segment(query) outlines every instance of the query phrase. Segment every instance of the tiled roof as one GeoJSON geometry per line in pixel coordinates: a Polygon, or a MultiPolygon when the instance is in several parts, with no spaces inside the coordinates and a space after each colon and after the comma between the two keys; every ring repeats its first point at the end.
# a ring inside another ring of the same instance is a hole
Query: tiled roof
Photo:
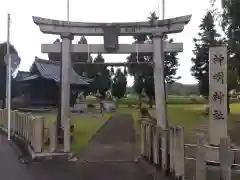
{"type": "Polygon", "coordinates": [[[16,76],[15,79],[18,80],[22,80],[26,77],[30,75],[30,72],[22,71],[18,71],[16,76]]]}
{"type": "MultiPolygon", "coordinates": [[[[39,72],[39,75],[32,75],[23,79],[23,81],[37,78],[40,76],[47,79],[51,79],[59,83],[60,81],[60,63],[56,61],[46,60],[36,58],[32,67],[33,69],[34,65],[36,67],[38,72],[39,72]]],[[[70,80],[71,84],[82,85],[86,85],[90,84],[88,82],[92,80],[81,76],[80,76],[74,71],[73,67],[70,76],[70,80]]]]}

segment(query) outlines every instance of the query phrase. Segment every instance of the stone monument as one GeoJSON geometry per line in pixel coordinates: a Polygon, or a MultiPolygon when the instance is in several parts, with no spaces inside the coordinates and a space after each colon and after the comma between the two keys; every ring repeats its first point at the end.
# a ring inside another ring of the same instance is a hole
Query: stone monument
{"type": "Polygon", "coordinates": [[[106,100],[103,101],[104,108],[106,111],[107,112],[115,112],[116,110],[116,103],[114,102],[113,95],[112,97],[111,91],[107,91],[106,94],[106,100]]]}
{"type": "Polygon", "coordinates": [[[219,151],[218,147],[220,146],[220,138],[227,138],[227,118],[228,114],[227,109],[227,98],[228,94],[227,87],[227,47],[211,47],[209,50],[209,145],[217,148],[208,148],[207,155],[207,160],[218,161],[219,159],[219,151]]]}

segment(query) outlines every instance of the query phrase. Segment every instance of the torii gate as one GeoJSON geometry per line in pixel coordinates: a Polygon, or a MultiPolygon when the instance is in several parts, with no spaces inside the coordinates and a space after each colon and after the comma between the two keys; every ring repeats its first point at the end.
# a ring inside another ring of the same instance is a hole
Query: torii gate
{"type": "MultiPolygon", "coordinates": [[[[62,43],[50,44],[42,44],[42,53],[62,53],[62,80],[61,85],[62,89],[61,96],[61,122],[64,129],[64,152],[70,152],[70,132],[69,109],[69,100],[70,84],[69,80],[70,76],[71,60],[71,54],[84,52],[93,53],[111,53],[118,54],[136,53],[136,45],[138,48],[138,53],[145,53],[149,52],[153,53],[154,64],[154,74],[156,101],[157,127],[157,132],[154,133],[154,140],[155,144],[154,153],[154,160],[155,164],[159,164],[159,142],[160,138],[159,134],[161,129],[165,131],[168,127],[168,123],[166,111],[165,91],[164,84],[164,52],[183,52],[183,43],[164,43],[162,39],[165,34],[175,33],[179,33],[183,31],[184,27],[191,19],[191,15],[188,15],[170,19],[158,20],[151,22],[147,21],[141,22],[111,23],[99,23],[77,22],[62,21],[49,19],[38,17],[33,17],[34,23],[38,25],[41,32],[48,34],[53,34],[60,35],[62,39],[62,43]],[[118,36],[132,36],[140,34],[149,34],[153,35],[153,44],[118,44],[118,36]],[[82,36],[104,36],[104,44],[72,44],[72,40],[75,35],[82,36]]],[[[124,66],[128,63],[104,63],[111,66],[124,66]]],[[[163,169],[167,164],[167,151],[164,158],[162,156],[163,169]]],[[[166,135],[162,140],[164,147],[168,144],[166,135]]]]}

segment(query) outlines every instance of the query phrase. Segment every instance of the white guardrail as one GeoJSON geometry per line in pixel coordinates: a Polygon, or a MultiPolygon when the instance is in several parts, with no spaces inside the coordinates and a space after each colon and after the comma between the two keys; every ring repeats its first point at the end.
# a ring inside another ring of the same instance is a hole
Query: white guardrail
{"type": "MultiPolygon", "coordinates": [[[[39,153],[43,152],[44,140],[44,118],[40,116],[34,116],[30,113],[24,113],[17,111],[11,111],[11,133],[12,135],[16,135],[24,139],[32,148],[35,153],[39,153]]],[[[6,109],[0,109],[0,126],[2,130],[7,131],[8,127],[7,116],[8,116],[7,111],[6,109]]]]}

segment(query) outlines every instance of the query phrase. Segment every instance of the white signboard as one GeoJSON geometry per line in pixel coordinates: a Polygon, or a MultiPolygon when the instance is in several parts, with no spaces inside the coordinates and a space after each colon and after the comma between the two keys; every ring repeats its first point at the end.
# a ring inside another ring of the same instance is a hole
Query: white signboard
{"type": "Polygon", "coordinates": [[[225,47],[211,47],[209,50],[209,102],[210,128],[209,126],[210,144],[213,145],[219,145],[220,143],[220,139],[227,136],[227,94],[227,48],[225,47]]]}

